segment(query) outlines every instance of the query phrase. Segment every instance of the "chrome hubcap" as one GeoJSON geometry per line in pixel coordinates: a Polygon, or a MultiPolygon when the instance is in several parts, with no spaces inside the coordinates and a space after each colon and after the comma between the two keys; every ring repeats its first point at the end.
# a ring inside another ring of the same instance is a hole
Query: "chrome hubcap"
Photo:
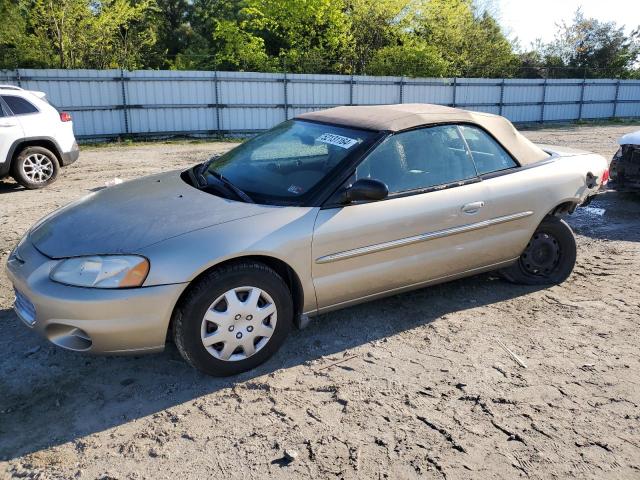
{"type": "Polygon", "coordinates": [[[201,339],[206,350],[215,358],[225,361],[236,361],[243,360],[253,355],[266,345],[274,332],[277,320],[277,310],[273,299],[264,291],[256,287],[244,286],[231,289],[219,297],[210,305],[203,319],[201,327],[201,339]]]}
{"type": "Polygon", "coordinates": [[[42,183],[47,181],[53,176],[53,163],[48,157],[42,154],[36,153],[37,154],[32,154],[27,157],[24,162],[22,168],[24,175],[31,181],[37,183],[42,183]]]}

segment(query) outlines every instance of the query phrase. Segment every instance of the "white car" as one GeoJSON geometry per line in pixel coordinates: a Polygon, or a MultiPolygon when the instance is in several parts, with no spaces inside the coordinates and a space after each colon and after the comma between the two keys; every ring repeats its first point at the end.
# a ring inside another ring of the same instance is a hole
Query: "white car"
{"type": "Polygon", "coordinates": [[[65,112],[60,112],[47,101],[45,93],[25,90],[12,85],[0,85],[0,178],[11,176],[20,184],[28,189],[36,189],[44,187],[55,181],[61,167],[66,166],[76,161],[79,155],[79,150],[73,131],[71,115],[65,112]]]}

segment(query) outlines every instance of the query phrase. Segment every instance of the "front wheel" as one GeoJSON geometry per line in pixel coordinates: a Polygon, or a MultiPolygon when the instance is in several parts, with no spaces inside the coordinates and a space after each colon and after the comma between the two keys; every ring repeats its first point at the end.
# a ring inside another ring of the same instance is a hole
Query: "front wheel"
{"type": "Polygon", "coordinates": [[[281,277],[273,270],[261,263],[243,261],[214,270],[196,283],[182,301],[176,312],[173,331],[175,344],[185,360],[194,367],[210,375],[219,376],[233,375],[253,368],[265,361],[276,352],[291,330],[293,315],[293,303],[290,291],[281,277]]]}
{"type": "Polygon", "coordinates": [[[576,245],[575,238],[571,229],[565,221],[557,217],[550,216],[545,218],[538,227],[521,255],[515,263],[501,271],[502,275],[508,280],[515,283],[530,285],[558,284],[564,282],[570,275],[574,267],[576,259],[576,245]]]}

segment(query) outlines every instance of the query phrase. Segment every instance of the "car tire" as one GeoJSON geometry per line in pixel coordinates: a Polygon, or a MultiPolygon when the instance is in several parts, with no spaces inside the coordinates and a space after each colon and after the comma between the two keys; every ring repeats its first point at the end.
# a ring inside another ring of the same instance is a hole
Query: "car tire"
{"type": "Polygon", "coordinates": [[[174,313],[173,326],[173,339],[182,357],[192,366],[209,375],[218,376],[234,375],[251,369],[263,363],[277,351],[291,330],[293,322],[293,302],[290,290],[282,279],[274,270],[259,262],[241,261],[215,269],[194,284],[182,300],[174,313]],[[256,353],[251,353],[252,346],[256,353]],[[212,343],[215,339],[221,342],[212,343]]]}
{"type": "Polygon", "coordinates": [[[58,175],[60,168],[59,162],[55,154],[46,148],[35,146],[30,146],[21,150],[15,159],[12,164],[12,177],[21,185],[27,189],[41,189],[54,182],[58,175]]]}
{"type": "Polygon", "coordinates": [[[539,225],[524,251],[515,263],[501,271],[503,277],[514,283],[530,285],[537,285],[560,284],[568,278],[574,267],[576,259],[576,243],[574,235],[569,225],[563,220],[554,216],[547,216],[539,225]]]}

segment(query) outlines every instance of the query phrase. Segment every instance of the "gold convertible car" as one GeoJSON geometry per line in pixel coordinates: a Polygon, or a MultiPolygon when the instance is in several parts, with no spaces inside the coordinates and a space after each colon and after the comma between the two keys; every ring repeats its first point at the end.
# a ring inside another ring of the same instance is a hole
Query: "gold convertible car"
{"type": "Polygon", "coordinates": [[[599,155],[565,148],[536,146],[519,134],[509,121],[499,116],[425,104],[349,106],[302,114],[259,135],[221,156],[183,171],[168,172],[135,180],[94,193],[47,216],[28,232],[8,258],[7,271],[16,291],[15,311],[27,326],[61,347],[77,351],[114,354],[158,352],[171,336],[187,362],[208,374],[230,376],[266,361],[279,348],[294,325],[304,326],[311,316],[379,297],[490,270],[499,270],[508,281],[530,284],[557,284],[569,277],[576,259],[576,244],[570,227],[560,218],[595,195],[608,178],[607,162],[599,155]]]}

